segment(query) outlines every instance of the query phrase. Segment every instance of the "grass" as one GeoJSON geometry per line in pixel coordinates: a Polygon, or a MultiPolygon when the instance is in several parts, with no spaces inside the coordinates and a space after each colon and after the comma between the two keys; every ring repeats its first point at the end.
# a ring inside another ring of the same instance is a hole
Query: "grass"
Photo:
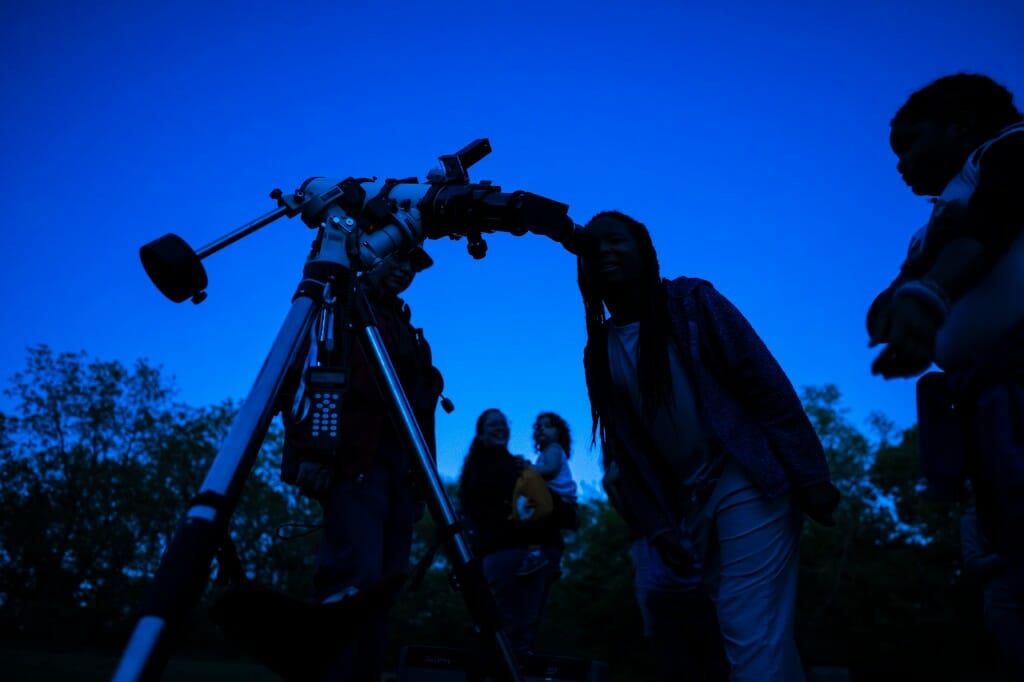
{"type": "MultiPolygon", "coordinates": [[[[49,650],[37,646],[23,647],[4,641],[0,646],[0,678],[10,682],[65,682],[71,680],[83,682],[109,682],[120,658],[120,653],[102,653],[85,650],[49,650]]],[[[162,679],[166,682],[279,682],[282,679],[260,664],[247,660],[208,659],[177,657],[169,661],[162,679]]]]}

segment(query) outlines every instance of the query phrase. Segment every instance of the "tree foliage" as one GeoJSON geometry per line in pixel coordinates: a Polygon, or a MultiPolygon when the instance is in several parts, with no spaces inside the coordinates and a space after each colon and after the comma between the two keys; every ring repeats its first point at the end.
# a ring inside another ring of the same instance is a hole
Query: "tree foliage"
{"type": "Polygon", "coordinates": [[[940,507],[929,502],[918,462],[916,426],[896,435],[892,426],[882,415],[871,415],[867,435],[849,422],[837,388],[828,386],[804,389],[804,406],[825,447],[834,481],[843,494],[834,529],[806,523],[801,544],[801,572],[798,610],[801,638],[811,659],[844,660],[858,666],[874,666],[880,671],[929,671],[944,680],[976,664],[981,626],[978,612],[981,597],[975,586],[963,582],[959,576],[959,505],[940,507]]]}
{"type": "MultiPolygon", "coordinates": [[[[197,409],[174,401],[171,384],[143,359],[130,368],[119,362],[90,359],[85,353],[55,353],[44,345],[29,349],[26,370],[14,376],[6,395],[15,402],[13,413],[0,416],[0,558],[0,612],[6,627],[33,634],[79,632],[95,635],[122,627],[137,605],[192,496],[197,493],[236,410],[230,401],[197,409]]],[[[275,527],[289,520],[311,518],[309,506],[278,484],[274,447],[268,447],[253,472],[233,519],[232,532],[253,576],[277,584],[298,584],[309,559],[309,547],[287,551],[287,544],[273,540],[275,527]]],[[[267,442],[272,445],[281,438],[273,432],[267,442]]]]}
{"type": "MultiPolygon", "coordinates": [[[[130,366],[39,346],[29,349],[25,370],[12,378],[6,393],[14,408],[0,415],[0,621],[4,632],[73,639],[122,631],[131,619],[192,496],[197,492],[237,409],[231,401],[197,408],[175,401],[172,384],[144,359],[130,366]]],[[[805,658],[812,663],[893,666],[927,663],[936,669],[961,669],[976,653],[980,594],[959,577],[958,508],[939,508],[927,502],[917,464],[915,428],[899,433],[879,414],[863,430],[850,422],[834,385],[804,389],[805,408],[826,449],[834,481],[844,495],[832,529],[806,522],[802,538],[798,631],[805,658]]],[[[562,576],[551,592],[538,650],[608,661],[616,679],[645,679],[653,674],[634,599],[627,527],[603,499],[591,499],[581,506],[581,528],[568,539],[562,576]]],[[[285,540],[277,530],[290,523],[317,525],[319,509],[278,481],[281,433],[272,428],[232,518],[231,530],[249,576],[302,598],[309,595],[317,534],[285,540]]],[[[475,636],[461,596],[450,588],[443,554],[428,570],[420,591],[402,593],[392,614],[393,655],[400,644],[471,645],[475,636]]],[[[413,556],[422,556],[434,535],[433,521],[426,514],[416,527],[413,556]]]]}

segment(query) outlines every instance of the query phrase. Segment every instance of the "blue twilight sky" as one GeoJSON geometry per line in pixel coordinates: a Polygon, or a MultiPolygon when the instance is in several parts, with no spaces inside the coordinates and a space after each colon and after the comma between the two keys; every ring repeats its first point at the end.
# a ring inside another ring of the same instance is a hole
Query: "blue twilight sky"
{"type": "MultiPolygon", "coordinates": [[[[200,306],[171,304],[153,288],[138,262],[139,245],[174,231],[197,248],[275,207],[266,194],[276,186],[290,192],[309,175],[423,177],[440,155],[487,136],[495,149],[470,175],[568,202],[578,223],[609,207],[630,213],[650,226],[665,275],[695,274],[709,279],[747,315],[797,385],[837,383],[857,424],[879,409],[903,428],[913,423],[913,384],[872,378],[863,322],[866,306],[896,271],[910,234],[925,221],[929,206],[901,185],[887,141],[887,122],[910,92],[939,76],[963,70],[987,73],[1024,98],[1024,3],[1019,0],[804,2],[393,2],[41,2],[5,2],[0,10],[0,57],[4,267],[0,271],[6,331],[0,337],[0,377],[23,367],[26,346],[41,343],[106,359],[148,358],[176,378],[181,400],[198,405],[246,395],[286,312],[313,234],[296,219],[279,221],[207,260],[209,299],[200,306]]],[[[512,451],[530,453],[530,423],[539,410],[565,414],[576,435],[572,464],[579,480],[597,485],[597,453],[588,451],[589,415],[580,360],[584,330],[573,259],[544,237],[490,236],[488,257],[474,262],[460,240],[426,243],[437,265],[421,274],[407,294],[416,324],[424,326],[457,411],[438,415],[441,474],[456,477],[479,411],[497,405],[512,419],[512,451]]]]}

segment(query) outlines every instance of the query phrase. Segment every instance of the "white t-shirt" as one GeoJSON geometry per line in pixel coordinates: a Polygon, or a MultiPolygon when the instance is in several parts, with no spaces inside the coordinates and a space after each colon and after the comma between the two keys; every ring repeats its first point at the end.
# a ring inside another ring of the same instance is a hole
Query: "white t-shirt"
{"type": "MultiPolygon", "coordinates": [[[[672,468],[685,487],[704,479],[712,469],[707,439],[698,419],[692,387],[679,358],[679,351],[674,343],[669,342],[669,368],[672,392],[669,404],[660,408],[655,416],[651,435],[657,451],[672,468]]],[[[638,421],[643,414],[637,366],[637,356],[639,341],[639,321],[622,325],[608,324],[608,354],[612,384],[616,390],[625,393],[638,421]]]]}
{"type": "MultiPolygon", "coordinates": [[[[559,468],[553,477],[546,481],[549,488],[567,502],[576,504],[577,496],[577,486],[573,478],[568,462],[568,457],[563,448],[557,443],[550,443],[545,448],[545,453],[551,450],[557,450],[557,455],[560,460],[559,468]]],[[[543,452],[538,457],[537,465],[545,456],[543,452]]]]}

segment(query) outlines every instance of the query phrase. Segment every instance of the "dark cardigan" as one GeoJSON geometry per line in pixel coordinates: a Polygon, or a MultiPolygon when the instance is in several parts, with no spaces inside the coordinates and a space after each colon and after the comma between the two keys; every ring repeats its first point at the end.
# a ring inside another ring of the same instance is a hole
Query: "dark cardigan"
{"type": "MultiPolygon", "coordinates": [[[[706,280],[683,277],[665,282],[672,333],[694,392],[699,419],[717,448],[733,459],[768,499],[776,499],[796,488],[829,481],[829,471],[823,448],[789,379],[750,324],[737,309],[706,280]]],[[[605,486],[612,501],[637,535],[652,537],[677,527],[686,501],[680,499],[679,482],[660,476],[648,437],[627,413],[621,398],[612,395],[601,411],[605,436],[602,443],[606,465],[605,486]]]]}

